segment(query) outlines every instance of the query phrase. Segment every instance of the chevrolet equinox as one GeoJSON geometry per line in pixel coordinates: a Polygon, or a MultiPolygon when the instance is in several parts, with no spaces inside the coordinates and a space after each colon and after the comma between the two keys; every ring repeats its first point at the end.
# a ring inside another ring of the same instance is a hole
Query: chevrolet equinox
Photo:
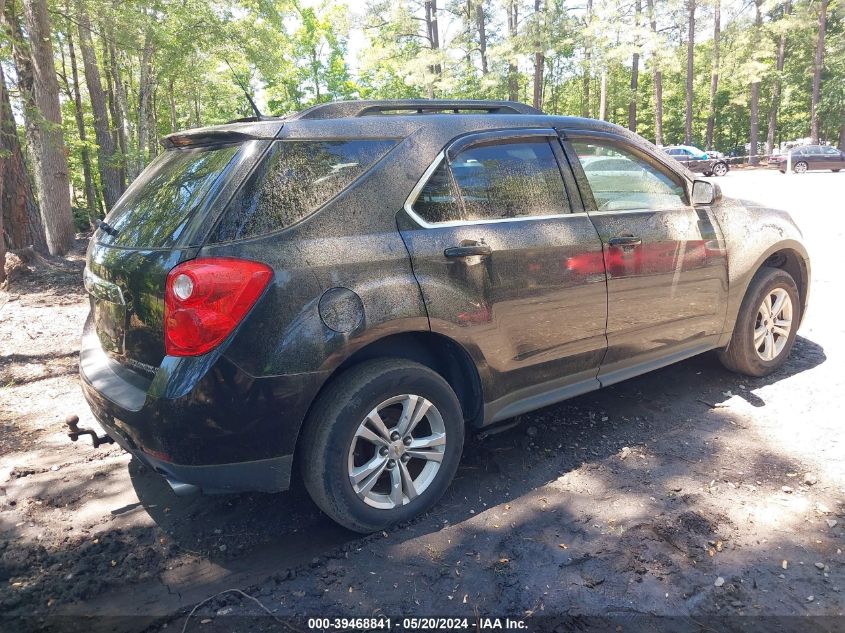
{"type": "Polygon", "coordinates": [[[288,488],[295,467],[318,506],[337,523],[365,533],[408,519],[431,507],[449,486],[461,457],[465,433],[713,349],[729,369],[753,376],[767,375],[786,362],[807,304],[810,266],[800,233],[788,213],[722,197],[717,185],[699,179],[647,141],[613,124],[583,118],[547,115],[514,101],[343,101],[319,105],[284,118],[262,118],[170,134],[163,151],[130,187],[91,239],[84,277],[92,308],[83,333],[80,369],[85,398],[110,437],[182,492],[280,491],[288,488]]]}

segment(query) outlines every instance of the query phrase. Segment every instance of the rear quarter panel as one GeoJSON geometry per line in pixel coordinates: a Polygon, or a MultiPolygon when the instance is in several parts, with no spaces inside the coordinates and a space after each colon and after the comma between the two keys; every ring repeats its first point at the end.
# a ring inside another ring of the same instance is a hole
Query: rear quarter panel
{"type": "Polygon", "coordinates": [[[274,278],[266,294],[250,315],[226,353],[228,358],[253,376],[267,376],[313,372],[331,372],[344,358],[369,341],[397,330],[428,330],[427,315],[405,246],[397,230],[394,215],[404,202],[405,186],[396,186],[405,179],[402,162],[396,160],[397,147],[359,181],[317,212],[289,228],[257,238],[203,247],[202,256],[235,256],[265,262],[274,269],[274,278]]]}

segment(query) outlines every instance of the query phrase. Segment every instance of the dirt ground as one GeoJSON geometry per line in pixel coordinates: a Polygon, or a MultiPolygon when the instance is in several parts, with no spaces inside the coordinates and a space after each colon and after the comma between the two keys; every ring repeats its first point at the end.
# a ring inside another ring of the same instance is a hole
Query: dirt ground
{"type": "MultiPolygon", "coordinates": [[[[845,440],[842,432],[845,385],[845,333],[838,247],[845,239],[845,174],[815,173],[791,177],[768,171],[743,171],[718,180],[725,193],[789,209],[803,229],[813,258],[811,306],[789,363],[770,378],[748,379],[724,371],[711,353],[520,418],[516,427],[497,435],[469,438],[455,483],[436,509],[410,524],[363,538],[334,525],[317,510],[298,485],[289,493],[176,498],[165,482],[111,445],[94,450],[88,441],[69,442],[61,425],[69,413],[91,423],[76,377],[78,338],[88,308],[81,285],[83,240],[75,255],[22,275],[0,294],[0,614],[32,617],[19,625],[104,630],[182,630],[187,613],[200,602],[226,589],[240,589],[278,616],[510,615],[535,620],[541,616],[629,616],[824,615],[845,627],[845,440]],[[80,615],[115,616],[92,621],[55,617],[80,615]]],[[[230,593],[201,605],[189,623],[189,630],[207,631],[237,615],[259,615],[263,609],[242,594],[230,593]]],[[[241,620],[237,630],[263,629],[272,620],[241,620]]]]}

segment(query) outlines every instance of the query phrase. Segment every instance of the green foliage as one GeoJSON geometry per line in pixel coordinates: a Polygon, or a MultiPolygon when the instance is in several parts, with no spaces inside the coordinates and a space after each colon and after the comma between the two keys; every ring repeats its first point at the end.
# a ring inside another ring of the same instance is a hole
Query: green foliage
{"type": "MultiPolygon", "coordinates": [[[[542,53],[542,107],[550,113],[599,115],[602,84],[606,85],[606,119],[627,126],[630,100],[637,103],[637,132],[653,140],[655,129],[654,67],[662,71],[664,143],[683,141],[685,120],[687,0],[654,0],[656,29],[652,30],[647,0],[641,0],[638,18],[635,0],[595,0],[578,3],[551,0],[525,0],[440,0],[437,4],[439,47],[429,36],[423,0],[50,0],[55,52],[63,92],[69,85],[68,35],[76,45],[87,141],[80,140],[70,91],[61,98],[75,206],[85,209],[82,148],[97,156],[92,114],[78,47],[77,14],[82,5],[90,17],[97,62],[110,107],[110,130],[126,147],[117,157],[131,179],[150,158],[148,148],[140,148],[140,114],[144,77],[148,77],[150,147],[170,132],[254,115],[241,86],[245,85],[265,114],[285,114],[325,101],[362,98],[508,98],[513,86],[520,101],[532,102],[536,52],[542,53]],[[633,54],[640,55],[637,91],[631,89],[633,54]],[[515,34],[508,20],[509,11],[517,15],[515,34]],[[479,15],[483,16],[483,42],[479,15]]],[[[765,140],[775,81],[782,84],[776,141],[809,136],[811,91],[820,0],[792,0],[767,0],[762,6],[762,27],[754,29],[754,4],[740,0],[722,0],[721,52],[714,145],[723,152],[749,142],[749,83],[760,80],[760,138],[765,140]],[[787,54],[783,72],[775,71],[778,39],[787,34],[787,54]]],[[[836,141],[842,132],[845,109],[845,0],[831,0],[828,9],[826,49],[819,114],[822,139],[836,141]]],[[[695,144],[704,145],[713,57],[713,0],[697,0],[693,127],[695,144]]],[[[0,60],[10,81],[16,77],[7,30],[0,29],[0,60]]],[[[20,91],[9,85],[16,112],[21,112],[20,91]]],[[[91,171],[99,192],[97,163],[91,171]]]]}

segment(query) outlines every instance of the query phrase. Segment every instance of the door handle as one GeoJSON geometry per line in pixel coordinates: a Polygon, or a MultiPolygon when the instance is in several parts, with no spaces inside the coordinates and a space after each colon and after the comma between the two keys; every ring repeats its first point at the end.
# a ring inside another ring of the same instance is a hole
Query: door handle
{"type": "Polygon", "coordinates": [[[482,256],[488,256],[492,254],[492,249],[490,245],[483,243],[477,243],[473,244],[466,244],[459,246],[449,247],[444,250],[444,256],[452,258],[459,257],[482,256]]]}
{"type": "Polygon", "coordinates": [[[623,247],[628,246],[638,246],[642,244],[642,240],[639,236],[627,235],[623,235],[611,238],[607,241],[609,246],[623,247]]]}

